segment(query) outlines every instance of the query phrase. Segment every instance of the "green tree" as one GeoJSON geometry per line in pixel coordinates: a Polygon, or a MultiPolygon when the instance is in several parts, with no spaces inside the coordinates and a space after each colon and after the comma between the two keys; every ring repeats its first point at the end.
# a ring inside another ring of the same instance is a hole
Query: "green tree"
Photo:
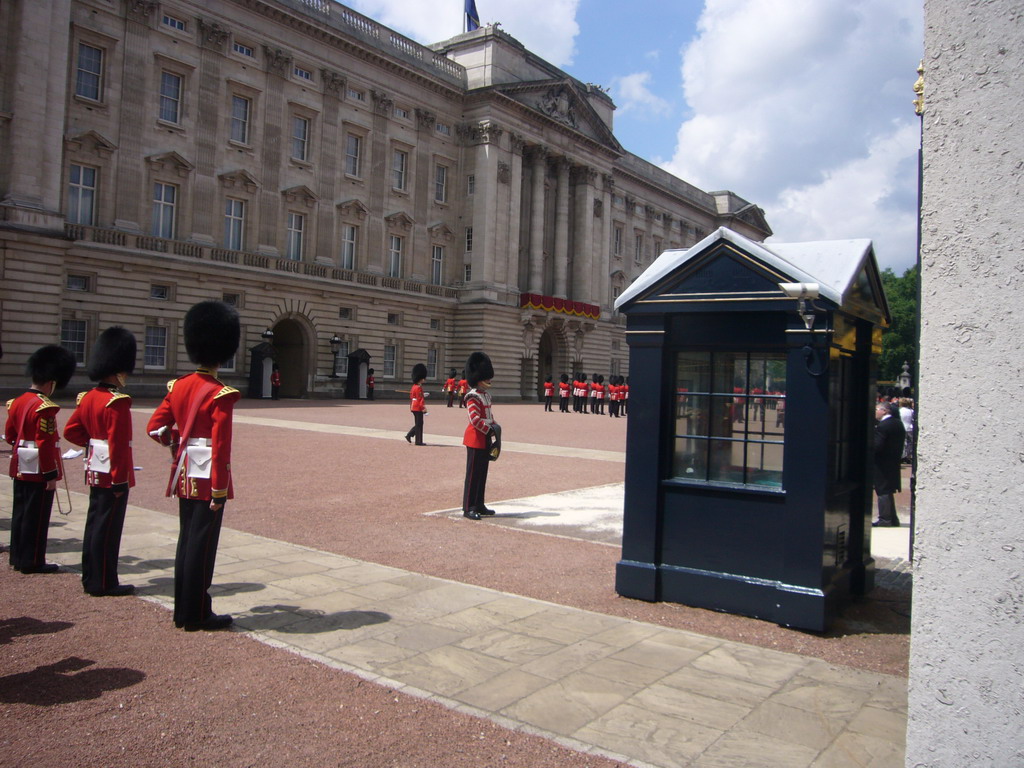
{"type": "Polygon", "coordinates": [[[891,316],[891,326],[883,332],[882,343],[882,350],[879,361],[878,379],[884,381],[895,381],[901,372],[904,362],[909,363],[911,372],[916,373],[918,346],[918,269],[914,266],[906,270],[902,276],[897,276],[891,268],[887,268],[880,274],[891,316]]]}

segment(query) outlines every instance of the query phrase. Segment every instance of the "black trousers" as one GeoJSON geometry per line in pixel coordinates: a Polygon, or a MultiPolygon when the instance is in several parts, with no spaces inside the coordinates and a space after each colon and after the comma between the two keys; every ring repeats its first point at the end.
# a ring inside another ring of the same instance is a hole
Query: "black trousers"
{"type": "Polygon", "coordinates": [[[484,499],[487,476],[490,462],[487,450],[467,447],[467,460],[463,502],[463,512],[485,509],[484,499]]]}
{"type": "Polygon", "coordinates": [[[560,408],[559,408],[560,412],[568,412],[569,397],[559,397],[560,408]]]}
{"type": "Polygon", "coordinates": [[[9,557],[11,566],[19,570],[40,568],[45,562],[48,529],[55,491],[47,491],[45,482],[26,481],[13,478],[13,500],[9,557]]]}
{"type": "Polygon", "coordinates": [[[553,397],[549,395],[545,396],[545,401],[544,412],[552,411],[552,403],[553,397]]]}
{"type": "Polygon", "coordinates": [[[878,521],[881,526],[898,526],[900,525],[896,509],[895,499],[893,494],[877,494],[878,502],[878,521]]]}
{"type": "Polygon", "coordinates": [[[129,493],[123,493],[118,499],[110,488],[92,487],[83,537],[82,560],[82,581],[84,590],[89,593],[101,593],[119,585],[117,570],[119,552],[129,493]]]}
{"type": "Polygon", "coordinates": [[[415,438],[415,445],[424,445],[423,437],[424,417],[424,413],[421,411],[412,411],[414,418],[414,425],[406,434],[407,439],[415,438]]]}
{"type": "Polygon", "coordinates": [[[179,499],[179,537],[175,559],[174,604],[174,622],[179,627],[186,624],[200,624],[212,615],[212,600],[208,592],[212,581],[224,508],[216,512],[209,509],[210,500],[179,499]]]}

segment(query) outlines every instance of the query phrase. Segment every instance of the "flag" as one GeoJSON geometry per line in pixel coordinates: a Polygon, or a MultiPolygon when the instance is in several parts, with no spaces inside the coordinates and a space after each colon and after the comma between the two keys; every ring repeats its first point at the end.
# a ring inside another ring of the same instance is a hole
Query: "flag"
{"type": "Polygon", "coordinates": [[[475,0],[465,0],[465,19],[466,31],[472,31],[480,28],[479,15],[476,8],[475,0]]]}

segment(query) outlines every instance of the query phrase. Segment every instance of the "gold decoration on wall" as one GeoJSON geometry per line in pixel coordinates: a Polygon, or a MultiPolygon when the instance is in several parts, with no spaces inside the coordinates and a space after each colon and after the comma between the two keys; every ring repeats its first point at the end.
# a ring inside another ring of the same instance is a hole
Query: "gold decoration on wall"
{"type": "Polygon", "coordinates": [[[918,74],[918,78],[912,87],[917,97],[912,103],[914,104],[915,112],[918,116],[922,116],[924,112],[924,90],[925,84],[923,75],[925,74],[922,60],[917,69],[918,74]]]}

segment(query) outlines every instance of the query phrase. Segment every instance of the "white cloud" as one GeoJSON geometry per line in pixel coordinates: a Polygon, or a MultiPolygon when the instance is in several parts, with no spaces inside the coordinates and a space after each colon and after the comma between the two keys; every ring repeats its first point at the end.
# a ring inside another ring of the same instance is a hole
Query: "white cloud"
{"type": "Polygon", "coordinates": [[[671,106],[668,101],[658,96],[650,90],[651,72],[639,72],[632,74],[614,78],[611,87],[611,91],[617,106],[619,114],[635,111],[643,111],[649,115],[662,115],[670,112],[671,106]]]}
{"type": "Polygon", "coordinates": [[[707,190],[728,188],[764,207],[778,240],[870,237],[882,262],[910,264],[915,243],[917,123],[910,104],[922,42],[922,8],[918,0],[707,0],[695,39],[683,53],[684,93],[694,115],[679,127],[675,155],[665,168],[707,190]]]}
{"type": "MultiPolygon", "coordinates": [[[[476,5],[482,25],[500,21],[502,29],[525,45],[530,50],[558,67],[565,67],[571,64],[575,51],[575,40],[580,30],[575,18],[580,0],[477,0],[476,5]]],[[[463,3],[459,0],[448,0],[440,3],[421,0],[347,0],[346,5],[423,44],[443,41],[463,32],[463,3]]]]}

